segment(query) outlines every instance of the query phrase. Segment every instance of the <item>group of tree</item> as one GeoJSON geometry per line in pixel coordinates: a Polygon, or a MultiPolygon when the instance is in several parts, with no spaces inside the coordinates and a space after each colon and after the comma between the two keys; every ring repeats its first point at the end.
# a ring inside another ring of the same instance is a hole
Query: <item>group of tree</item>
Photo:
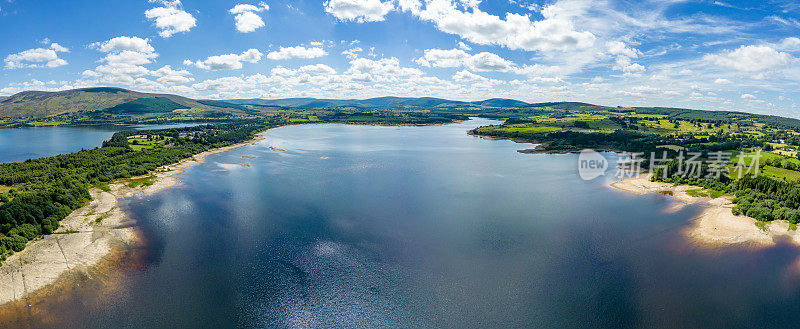
{"type": "Polygon", "coordinates": [[[280,124],[259,119],[212,125],[151,131],[125,131],[116,133],[101,147],[58,156],[27,160],[23,162],[0,164],[0,185],[13,186],[13,195],[0,197],[0,255],[4,259],[8,252],[22,250],[28,241],[38,236],[53,233],[59,226],[59,222],[69,214],[87,203],[91,198],[89,190],[92,186],[120,179],[144,175],[161,166],[172,164],[207,150],[239,143],[253,138],[255,133],[280,124]],[[127,137],[133,135],[158,136],[169,136],[173,144],[167,147],[134,151],[129,147],[127,137]],[[190,135],[194,138],[180,138],[190,135]]]}

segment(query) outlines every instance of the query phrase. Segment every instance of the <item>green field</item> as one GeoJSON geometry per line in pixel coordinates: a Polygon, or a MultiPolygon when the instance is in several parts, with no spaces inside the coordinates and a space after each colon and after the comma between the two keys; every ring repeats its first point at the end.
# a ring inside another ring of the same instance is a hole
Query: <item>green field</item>
{"type": "Polygon", "coordinates": [[[146,149],[152,149],[166,145],[166,140],[158,139],[159,136],[155,136],[151,135],[150,138],[139,136],[133,136],[128,138],[128,142],[131,149],[135,151],[140,151],[146,149]]]}
{"type": "Polygon", "coordinates": [[[39,127],[44,126],[55,126],[69,124],[68,122],[64,121],[35,121],[33,122],[29,122],[29,124],[39,127]]]}
{"type": "Polygon", "coordinates": [[[514,132],[535,133],[543,133],[561,130],[564,128],[551,126],[531,125],[515,125],[513,126],[505,127],[498,130],[509,132],[514,132]]]}
{"type": "Polygon", "coordinates": [[[629,112],[623,113],[608,111],[598,111],[582,113],[554,112],[520,118],[500,126],[494,126],[497,131],[525,133],[547,133],[560,130],[566,130],[588,132],[610,133],[620,130],[635,130],[640,132],[666,136],[689,136],[699,138],[706,138],[713,135],[722,134],[737,134],[744,135],[760,133],[755,127],[743,126],[736,123],[716,123],[696,122],[671,118],[665,115],[651,114],[644,114],[629,112]]]}
{"type": "Polygon", "coordinates": [[[783,168],[778,168],[770,166],[765,166],[762,170],[762,174],[779,179],[787,181],[800,181],[800,172],[783,168]]]}
{"type": "Polygon", "coordinates": [[[154,184],[156,177],[153,175],[143,177],[139,178],[132,178],[124,180],[125,185],[130,186],[128,187],[135,188],[141,186],[150,186],[154,184]]]}
{"type": "Polygon", "coordinates": [[[702,189],[698,189],[688,190],[686,192],[687,194],[693,197],[708,197],[712,198],[712,199],[721,197],[721,196],[725,195],[725,192],[711,189],[704,189],[700,188],[702,189]]]}
{"type": "Polygon", "coordinates": [[[0,195],[4,196],[10,200],[12,199],[11,194],[10,196],[9,192],[12,188],[13,187],[9,186],[0,185],[0,195]]]}

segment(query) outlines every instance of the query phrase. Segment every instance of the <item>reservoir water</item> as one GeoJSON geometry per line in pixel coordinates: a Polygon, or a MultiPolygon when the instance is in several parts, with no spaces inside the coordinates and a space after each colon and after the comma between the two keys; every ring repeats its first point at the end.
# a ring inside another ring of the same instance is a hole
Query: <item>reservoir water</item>
{"type": "Polygon", "coordinates": [[[205,123],[187,123],[183,124],[134,125],[130,126],[113,125],[70,127],[35,127],[11,129],[0,129],[0,163],[24,161],[28,159],[51,156],[76,152],[82,149],[89,149],[101,146],[103,141],[110,138],[115,132],[130,129],[136,129],[140,130],[174,128],[200,125],[205,123]]]}
{"type": "Polygon", "coordinates": [[[80,286],[54,303],[42,303],[36,311],[18,315],[15,324],[45,326],[30,314],[46,314],[51,326],[91,328],[261,327],[272,328],[370,328],[737,327],[791,327],[800,322],[800,290],[797,264],[798,248],[783,244],[760,252],[736,247],[709,249],[697,246],[681,234],[702,207],[692,205],[672,214],[662,211],[674,202],[665,195],[634,195],[608,188],[609,177],[585,182],[577,175],[577,155],[520,154],[516,151],[530,146],[509,141],[489,141],[465,134],[470,128],[491,123],[483,118],[457,124],[417,127],[322,125],[288,126],[267,131],[262,142],[214,155],[178,176],[184,183],[150,196],[129,198],[123,203],[147,236],[143,263],[120,274],[118,289],[97,303],[95,285],[80,286]]]}

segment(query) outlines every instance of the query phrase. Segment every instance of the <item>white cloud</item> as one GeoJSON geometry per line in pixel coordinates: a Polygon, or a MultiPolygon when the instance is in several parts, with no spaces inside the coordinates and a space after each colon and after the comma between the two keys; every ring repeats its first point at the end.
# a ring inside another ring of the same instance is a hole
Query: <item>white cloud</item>
{"type": "Polygon", "coordinates": [[[150,44],[148,39],[136,37],[119,36],[103,42],[91,43],[91,47],[108,54],[100,60],[103,64],[99,65],[93,70],[86,70],[81,74],[85,77],[98,79],[98,83],[134,84],[137,78],[150,74],[150,70],[143,66],[152,63],[158,55],[150,44]]]}
{"type": "Polygon", "coordinates": [[[80,84],[89,85],[120,84],[136,90],[182,94],[190,97],[196,95],[196,91],[188,87],[179,85],[194,81],[190,72],[183,70],[174,70],[171,66],[167,65],[155,70],[148,69],[145,65],[154,63],[158,55],[147,39],[132,37],[121,36],[102,42],[93,43],[91,47],[107,54],[99,61],[103,63],[92,70],[86,70],[81,74],[86,80],[80,80],[80,84]],[[156,77],[155,82],[147,77],[156,77]]]}
{"type": "Polygon", "coordinates": [[[757,97],[751,94],[746,93],[741,95],[741,98],[747,100],[753,100],[757,99],[757,97]]]}
{"type": "Polygon", "coordinates": [[[785,18],[775,15],[771,15],[773,16],[768,16],[764,18],[778,23],[789,26],[797,28],[798,27],[800,27],[800,21],[794,18],[789,17],[785,18]]]}
{"type": "Polygon", "coordinates": [[[505,71],[509,70],[515,66],[513,62],[506,60],[495,54],[487,52],[481,52],[471,57],[468,62],[468,66],[477,71],[505,71]]]}
{"type": "Polygon", "coordinates": [[[438,49],[429,49],[424,51],[424,56],[416,60],[419,65],[430,67],[459,67],[463,66],[476,71],[507,71],[512,69],[515,65],[513,62],[506,60],[495,54],[487,52],[482,52],[475,55],[471,55],[460,49],[452,49],[448,50],[438,49]]]}
{"type": "Polygon", "coordinates": [[[277,66],[271,70],[271,74],[274,76],[286,77],[295,75],[298,73],[294,70],[290,69],[280,66],[277,66]]]}
{"type": "Polygon", "coordinates": [[[176,70],[172,69],[170,65],[166,65],[156,70],[149,73],[152,75],[159,78],[156,80],[162,83],[172,84],[181,83],[186,83],[194,81],[194,79],[190,77],[191,73],[186,70],[176,70]]]}
{"type": "Polygon", "coordinates": [[[104,61],[112,65],[140,65],[152,63],[152,60],[158,56],[158,54],[150,52],[140,52],[125,50],[125,51],[110,53],[103,59],[100,61],[104,61]]]}
{"type": "Polygon", "coordinates": [[[558,66],[548,66],[539,64],[529,65],[525,64],[514,72],[518,74],[525,75],[530,77],[553,76],[558,76],[562,71],[563,73],[563,68],[558,66]]]}
{"type": "Polygon", "coordinates": [[[171,1],[165,1],[151,0],[150,2],[160,3],[164,6],[150,9],[145,12],[146,19],[154,20],[156,27],[160,29],[159,35],[164,38],[168,38],[177,33],[187,32],[196,26],[196,19],[190,14],[180,8],[181,3],[179,0],[171,1]]]}
{"type": "Polygon", "coordinates": [[[256,63],[261,60],[263,54],[256,49],[250,49],[240,54],[229,54],[213,56],[209,57],[205,60],[193,62],[189,60],[184,61],[184,65],[193,65],[201,69],[208,70],[229,70],[240,69],[244,66],[242,62],[256,63]]]}
{"type": "Polygon", "coordinates": [[[53,68],[69,64],[67,62],[67,61],[58,57],[58,52],[69,52],[67,48],[63,47],[56,43],[51,43],[49,48],[38,48],[30,49],[17,53],[8,55],[4,60],[6,69],[33,68],[42,67],[53,68]]]}
{"type": "Polygon", "coordinates": [[[720,84],[724,85],[731,84],[733,83],[729,80],[724,78],[719,78],[714,81],[715,84],[720,84]]]}
{"type": "Polygon", "coordinates": [[[355,48],[348,49],[342,52],[341,54],[346,56],[347,59],[351,60],[357,58],[359,53],[363,51],[364,50],[360,47],[353,47],[355,48]]]}
{"type": "Polygon", "coordinates": [[[777,46],[778,50],[792,51],[796,51],[800,50],[800,38],[794,37],[789,37],[782,40],[781,41],[777,46]]]}
{"type": "Polygon", "coordinates": [[[62,46],[57,43],[51,43],[50,46],[50,48],[57,52],[69,52],[68,48],[62,46]]]}
{"type": "Polygon", "coordinates": [[[308,59],[322,57],[327,55],[326,51],[319,47],[314,47],[308,48],[300,46],[295,47],[280,47],[279,51],[274,51],[267,54],[267,58],[274,60],[283,60],[295,58],[299,58],[308,59]]]}
{"type": "Polygon", "coordinates": [[[398,58],[384,58],[377,60],[362,58],[353,59],[350,63],[350,68],[344,73],[350,76],[347,78],[363,81],[371,81],[390,82],[413,76],[423,76],[424,73],[418,69],[413,68],[401,67],[398,58]]]}
{"type": "Polygon", "coordinates": [[[473,73],[466,70],[463,70],[458,72],[452,77],[454,81],[465,83],[485,82],[489,81],[489,79],[479,75],[473,73]]]}
{"type": "Polygon", "coordinates": [[[790,54],[784,52],[780,52],[769,46],[761,45],[758,46],[751,45],[747,46],[742,46],[735,50],[716,54],[707,55],[703,58],[707,61],[722,67],[747,72],[752,72],[772,70],[778,69],[787,66],[795,60],[790,54]]]}
{"type": "Polygon", "coordinates": [[[247,4],[238,4],[228,11],[234,15],[235,23],[237,30],[242,33],[247,33],[255,31],[257,29],[265,26],[263,19],[256,13],[259,12],[269,10],[269,6],[263,2],[260,2],[258,6],[247,4]]]}
{"type": "Polygon", "coordinates": [[[395,8],[391,1],[384,2],[379,0],[328,0],[323,3],[326,13],[329,13],[341,21],[355,21],[359,23],[383,21],[387,13],[395,8]]]}
{"type": "Polygon", "coordinates": [[[409,12],[423,20],[433,22],[440,31],[457,35],[473,43],[485,45],[499,45],[512,49],[547,51],[558,50],[567,50],[588,48],[594,44],[596,36],[589,31],[577,31],[572,21],[574,15],[578,14],[576,8],[558,3],[544,7],[541,13],[544,19],[536,21],[532,20],[530,16],[513,13],[506,13],[504,18],[481,11],[475,6],[471,6],[469,11],[458,10],[457,2],[449,0],[426,0],[424,5],[420,0],[400,0],[399,7],[404,11],[409,12]]]}
{"type": "Polygon", "coordinates": [[[335,70],[329,66],[324,64],[317,64],[313,65],[309,65],[303,66],[298,69],[298,72],[303,73],[319,75],[329,75],[336,74],[335,70]]]}
{"type": "Polygon", "coordinates": [[[634,58],[638,58],[641,52],[636,49],[628,47],[623,41],[610,41],[606,43],[607,50],[610,55],[615,55],[616,57],[615,63],[612,67],[613,69],[623,71],[627,75],[635,75],[645,71],[645,67],[632,61],[634,58]]]}
{"type": "Polygon", "coordinates": [[[624,43],[620,41],[608,41],[606,45],[610,54],[613,55],[622,55],[631,58],[637,58],[642,53],[636,49],[630,48],[624,43]]]}
{"type": "Polygon", "coordinates": [[[626,74],[638,74],[643,72],[646,70],[645,67],[637,63],[632,63],[630,58],[623,56],[618,57],[613,69],[622,71],[626,74]]]}
{"type": "Polygon", "coordinates": [[[95,43],[91,45],[101,50],[100,51],[108,53],[113,52],[119,52],[127,50],[131,51],[148,53],[156,51],[149,43],[149,39],[144,39],[137,37],[132,37],[120,36],[101,43],[95,43]]]}

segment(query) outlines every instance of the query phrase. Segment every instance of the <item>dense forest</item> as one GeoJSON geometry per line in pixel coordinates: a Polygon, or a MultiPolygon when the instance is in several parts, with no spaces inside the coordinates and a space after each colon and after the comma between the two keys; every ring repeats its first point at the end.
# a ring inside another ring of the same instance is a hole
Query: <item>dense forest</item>
{"type": "Polygon", "coordinates": [[[666,167],[654,170],[653,179],[675,184],[699,186],[708,189],[727,193],[735,196],[732,203],[736,204],[732,211],[734,215],[745,215],[760,221],[785,220],[793,224],[800,222],[800,189],[795,182],[780,181],[763,175],[755,176],[745,175],[741,177],[721,175],[714,175],[708,165],[704,164],[696,175],[687,175],[679,170],[680,165],[677,160],[672,160],[666,167]]]}

